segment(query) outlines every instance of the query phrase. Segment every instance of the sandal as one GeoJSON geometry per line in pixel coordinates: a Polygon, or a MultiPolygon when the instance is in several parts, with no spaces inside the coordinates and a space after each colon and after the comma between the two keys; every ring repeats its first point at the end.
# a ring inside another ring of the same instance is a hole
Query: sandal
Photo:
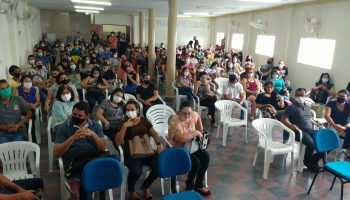
{"type": "Polygon", "coordinates": [[[153,197],[151,193],[149,188],[140,188],[143,190],[145,199],[148,200],[152,200],[152,196],[153,197]]]}
{"type": "Polygon", "coordinates": [[[196,187],[195,189],[194,187],[194,191],[198,192],[199,193],[203,196],[207,196],[211,195],[211,191],[209,189],[202,187],[204,188],[200,188],[196,187]]]}
{"type": "Polygon", "coordinates": [[[141,200],[141,197],[140,199],[137,193],[138,192],[133,192],[131,193],[130,194],[130,200],[141,200]]]}

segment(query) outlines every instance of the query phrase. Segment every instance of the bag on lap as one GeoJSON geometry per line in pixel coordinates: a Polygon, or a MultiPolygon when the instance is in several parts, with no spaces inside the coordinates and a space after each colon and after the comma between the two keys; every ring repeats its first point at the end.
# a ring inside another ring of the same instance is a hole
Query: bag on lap
{"type": "Polygon", "coordinates": [[[189,151],[191,155],[193,153],[194,153],[198,151],[205,150],[207,149],[209,144],[210,144],[211,138],[211,136],[209,132],[205,130],[204,129],[202,133],[203,137],[200,139],[199,137],[195,137],[191,142],[191,146],[189,151]]]}
{"type": "Polygon", "coordinates": [[[150,139],[147,134],[144,134],[142,137],[138,136],[133,137],[130,141],[129,139],[130,154],[133,159],[143,158],[153,156],[155,153],[150,142],[150,139]]]}

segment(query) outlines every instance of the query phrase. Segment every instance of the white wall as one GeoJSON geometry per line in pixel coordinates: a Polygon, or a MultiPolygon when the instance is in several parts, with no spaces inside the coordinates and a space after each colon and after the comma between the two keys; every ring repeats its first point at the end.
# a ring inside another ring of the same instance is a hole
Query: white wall
{"type": "Polygon", "coordinates": [[[132,26],[132,17],[131,15],[111,14],[95,14],[95,24],[106,24],[121,25],[132,26]]]}
{"type": "Polygon", "coordinates": [[[32,53],[33,46],[38,42],[41,37],[40,15],[40,11],[36,8],[29,6],[27,3],[20,1],[18,7],[18,15],[21,16],[26,12],[31,12],[34,16],[33,21],[17,19],[12,22],[8,22],[5,14],[0,14],[0,51],[0,79],[7,78],[8,74],[8,69],[10,65],[16,65],[20,66],[26,64],[27,60],[27,56],[32,53]]]}
{"type": "MultiPolygon", "coordinates": [[[[229,32],[229,36],[233,33],[244,33],[244,37],[243,52],[245,57],[248,53],[252,54],[257,66],[266,62],[266,56],[258,55],[255,54],[256,37],[260,34],[274,35],[276,36],[274,52],[275,65],[279,59],[285,60],[290,72],[289,76],[292,83],[293,88],[303,87],[310,89],[317,80],[322,72],[329,72],[334,80],[335,86],[337,90],[345,88],[350,80],[350,71],[347,65],[348,62],[347,55],[350,50],[350,41],[348,36],[350,35],[350,27],[346,25],[350,17],[349,9],[350,7],[350,1],[345,1],[327,2],[319,2],[310,4],[282,7],[279,8],[219,17],[215,18],[213,24],[214,28],[213,33],[212,42],[215,42],[216,32],[229,32]],[[306,32],[304,28],[304,18],[308,16],[316,16],[321,18],[322,26],[318,33],[319,38],[324,39],[334,39],[336,42],[332,69],[328,70],[299,63],[297,61],[300,38],[309,37],[316,37],[315,33],[311,34],[306,32]],[[268,19],[268,26],[266,30],[259,30],[249,27],[248,21],[256,19],[268,19]],[[238,20],[240,25],[236,30],[232,27],[232,19],[238,20]]],[[[230,41],[227,45],[231,45],[230,41]]]]}

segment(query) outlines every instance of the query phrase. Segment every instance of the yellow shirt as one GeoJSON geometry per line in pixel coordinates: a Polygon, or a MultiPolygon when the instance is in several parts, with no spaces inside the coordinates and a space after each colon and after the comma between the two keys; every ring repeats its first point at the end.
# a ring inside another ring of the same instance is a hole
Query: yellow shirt
{"type": "Polygon", "coordinates": [[[16,88],[20,86],[21,84],[22,83],[15,81],[12,77],[12,79],[7,80],[8,83],[11,88],[16,88]]]}

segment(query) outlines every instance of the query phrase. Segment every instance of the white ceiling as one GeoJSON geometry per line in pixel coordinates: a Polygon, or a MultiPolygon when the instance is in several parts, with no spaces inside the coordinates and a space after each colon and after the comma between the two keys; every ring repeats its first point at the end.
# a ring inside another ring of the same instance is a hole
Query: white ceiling
{"type": "MultiPolygon", "coordinates": [[[[42,9],[65,11],[66,12],[74,12],[74,5],[97,7],[103,7],[106,9],[100,13],[121,13],[125,14],[128,13],[132,14],[141,11],[147,11],[148,8],[155,8],[157,16],[168,16],[168,0],[94,0],[99,1],[111,2],[113,6],[103,6],[87,4],[81,4],[73,3],[69,0],[30,0],[30,3],[35,6],[42,9]]],[[[311,1],[313,0],[283,0],[279,3],[272,3],[260,2],[257,0],[254,2],[245,2],[237,0],[178,0],[178,8],[179,14],[186,12],[197,13],[210,13],[210,16],[217,16],[226,14],[246,11],[257,10],[265,8],[274,7],[286,4],[311,1]]]]}

